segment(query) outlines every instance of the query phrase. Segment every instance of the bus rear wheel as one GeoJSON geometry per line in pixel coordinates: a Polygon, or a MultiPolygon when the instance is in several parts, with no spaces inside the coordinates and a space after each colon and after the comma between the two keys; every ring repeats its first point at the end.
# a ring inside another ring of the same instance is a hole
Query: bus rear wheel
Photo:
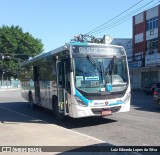
{"type": "Polygon", "coordinates": [[[62,121],[66,118],[65,117],[64,114],[59,112],[58,101],[58,99],[54,99],[56,100],[53,100],[52,105],[53,103],[53,111],[55,116],[57,120],[62,121]]]}

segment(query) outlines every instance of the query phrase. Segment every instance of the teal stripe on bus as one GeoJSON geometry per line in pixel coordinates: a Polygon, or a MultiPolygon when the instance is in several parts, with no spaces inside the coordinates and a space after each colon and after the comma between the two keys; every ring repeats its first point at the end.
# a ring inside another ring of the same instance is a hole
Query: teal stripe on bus
{"type": "Polygon", "coordinates": [[[76,88],[75,91],[75,96],[79,97],[88,107],[89,103],[93,102],[91,101],[93,100],[89,100],[84,97],[76,88]]]}

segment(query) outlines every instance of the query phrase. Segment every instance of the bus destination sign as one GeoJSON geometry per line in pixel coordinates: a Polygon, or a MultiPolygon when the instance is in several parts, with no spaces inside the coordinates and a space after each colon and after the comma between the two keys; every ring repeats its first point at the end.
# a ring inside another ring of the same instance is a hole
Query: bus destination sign
{"type": "Polygon", "coordinates": [[[124,55],[124,52],[122,48],[118,48],[106,47],[105,48],[99,47],[79,47],[79,53],[84,54],[84,53],[89,54],[95,54],[110,55],[124,55]]]}

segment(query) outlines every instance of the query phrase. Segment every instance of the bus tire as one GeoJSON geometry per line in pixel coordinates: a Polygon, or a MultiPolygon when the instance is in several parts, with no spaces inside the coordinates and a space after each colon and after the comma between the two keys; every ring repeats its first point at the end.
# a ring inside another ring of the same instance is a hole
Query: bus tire
{"type": "Polygon", "coordinates": [[[35,109],[35,104],[33,103],[33,99],[31,91],[29,94],[29,101],[31,109],[35,109]]]}
{"type": "Polygon", "coordinates": [[[65,117],[64,114],[60,113],[59,114],[58,103],[58,99],[56,98],[55,97],[52,101],[52,106],[53,104],[52,108],[53,106],[53,112],[57,120],[62,121],[63,121],[65,117]]]}

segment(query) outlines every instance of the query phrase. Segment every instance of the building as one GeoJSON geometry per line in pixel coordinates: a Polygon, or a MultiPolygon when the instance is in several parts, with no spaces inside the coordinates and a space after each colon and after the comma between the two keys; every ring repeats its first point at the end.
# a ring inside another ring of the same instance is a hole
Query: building
{"type": "Polygon", "coordinates": [[[128,38],[114,38],[111,42],[112,45],[120,45],[124,47],[125,48],[128,60],[129,63],[133,61],[132,48],[132,39],[128,38]]]}
{"type": "Polygon", "coordinates": [[[132,62],[133,60],[132,59],[133,57],[132,52],[133,54],[132,49],[132,39],[128,38],[112,38],[111,36],[105,35],[104,34],[103,38],[100,38],[100,41],[101,39],[103,43],[106,44],[119,45],[124,47],[125,48],[128,60],[128,62],[132,62]]]}
{"type": "Polygon", "coordinates": [[[160,23],[159,25],[160,17],[160,7],[159,5],[146,11],[140,13],[134,16],[133,17],[133,43],[132,41],[133,49],[133,59],[131,63],[130,61],[129,67],[130,65],[131,84],[133,89],[143,89],[145,85],[152,84],[150,83],[156,82],[160,82],[160,23]]]}

